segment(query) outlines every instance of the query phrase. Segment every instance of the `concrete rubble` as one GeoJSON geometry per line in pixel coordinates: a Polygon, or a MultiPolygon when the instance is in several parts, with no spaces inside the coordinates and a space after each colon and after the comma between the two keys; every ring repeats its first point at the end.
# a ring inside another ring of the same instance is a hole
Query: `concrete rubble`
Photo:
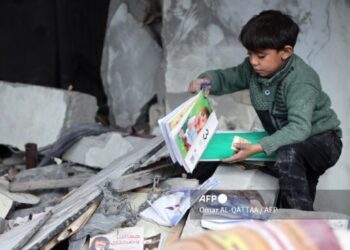
{"type": "Polygon", "coordinates": [[[112,161],[129,152],[133,150],[133,146],[125,139],[124,140],[120,134],[113,132],[109,132],[111,133],[106,133],[96,136],[83,137],[63,154],[62,158],[67,161],[98,168],[104,168],[109,165],[112,161]]]}
{"type": "Polygon", "coordinates": [[[51,88],[14,83],[0,81],[0,88],[1,97],[0,102],[1,107],[0,114],[4,122],[0,123],[0,143],[18,148],[23,151],[26,143],[31,142],[35,142],[40,147],[46,146],[56,141],[63,130],[79,123],[93,123],[97,107],[96,99],[89,95],[72,91],[64,91],[51,88]]]}
{"type": "MultiPolygon", "coordinates": [[[[106,127],[95,122],[97,107],[95,97],[77,92],[53,89],[16,83],[0,82],[0,113],[3,119],[0,126],[0,249],[55,249],[88,250],[94,237],[104,235],[121,228],[128,229],[131,235],[135,228],[143,228],[141,237],[146,249],[146,239],[154,239],[155,249],[168,249],[174,242],[203,232],[209,229],[214,230],[229,225],[210,217],[198,216],[200,207],[211,208],[219,203],[233,207],[231,200],[208,202],[213,196],[218,197],[223,195],[250,207],[276,208],[279,188],[277,179],[264,172],[267,162],[246,162],[227,165],[217,162],[200,162],[197,167],[198,173],[187,174],[179,165],[172,162],[156,121],[189,98],[191,94],[185,93],[188,81],[205,69],[236,64],[231,50],[238,45],[233,41],[237,31],[233,34],[227,31],[233,24],[217,13],[228,7],[228,0],[218,5],[211,1],[196,2],[177,0],[163,0],[163,18],[162,45],[150,28],[142,23],[145,10],[151,1],[123,0],[111,0],[101,68],[101,73],[110,111],[110,126],[106,127]],[[28,168],[24,145],[29,142],[37,144],[39,160],[35,168],[28,168]],[[141,115],[149,116],[145,120],[151,129],[150,133],[133,129],[141,115]],[[156,94],[159,101],[148,108],[147,104],[156,94]],[[167,223],[155,223],[169,218],[169,214],[177,218],[167,223]]],[[[218,117],[220,130],[261,130],[262,126],[250,103],[249,92],[244,91],[229,95],[211,98],[218,117]]],[[[242,218],[252,220],[315,218],[324,219],[333,229],[341,229],[346,232],[339,236],[339,241],[349,236],[349,214],[326,212],[308,212],[286,209],[268,215],[272,217],[242,218]]],[[[237,217],[226,222],[237,223],[237,217]]],[[[154,12],[146,14],[158,15],[154,12]]]]}

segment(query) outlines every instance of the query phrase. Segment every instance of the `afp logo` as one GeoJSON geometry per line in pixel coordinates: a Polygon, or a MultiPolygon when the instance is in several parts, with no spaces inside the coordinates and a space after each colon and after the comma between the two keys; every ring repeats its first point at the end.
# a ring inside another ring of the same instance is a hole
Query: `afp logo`
{"type": "Polygon", "coordinates": [[[219,202],[220,204],[224,204],[226,203],[228,198],[226,194],[222,193],[218,195],[216,194],[205,194],[200,197],[199,202],[208,203],[212,203],[219,202]]]}

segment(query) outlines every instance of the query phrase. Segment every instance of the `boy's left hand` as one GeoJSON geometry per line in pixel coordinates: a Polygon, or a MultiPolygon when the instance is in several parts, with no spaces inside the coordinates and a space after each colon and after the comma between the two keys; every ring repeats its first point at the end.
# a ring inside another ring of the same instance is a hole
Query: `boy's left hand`
{"type": "Polygon", "coordinates": [[[263,150],[260,144],[239,143],[238,143],[237,142],[234,146],[239,150],[232,156],[228,158],[222,159],[222,162],[229,163],[241,162],[250,156],[257,153],[262,152],[263,152],[263,150]]]}

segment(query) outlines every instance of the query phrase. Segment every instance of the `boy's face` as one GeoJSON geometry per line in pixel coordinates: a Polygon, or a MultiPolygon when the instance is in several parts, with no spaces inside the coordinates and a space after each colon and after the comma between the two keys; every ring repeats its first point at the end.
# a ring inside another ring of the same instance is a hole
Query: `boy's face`
{"type": "Polygon", "coordinates": [[[269,77],[273,75],[283,67],[286,61],[286,59],[292,54],[288,52],[290,51],[285,51],[285,49],[280,50],[272,49],[260,49],[262,50],[252,51],[248,51],[248,55],[252,66],[257,74],[263,77],[269,77]]]}

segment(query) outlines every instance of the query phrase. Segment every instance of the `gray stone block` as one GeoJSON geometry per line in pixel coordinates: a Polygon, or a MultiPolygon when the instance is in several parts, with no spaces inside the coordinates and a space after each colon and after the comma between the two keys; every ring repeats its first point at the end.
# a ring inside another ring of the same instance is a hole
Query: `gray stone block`
{"type": "Polygon", "coordinates": [[[18,148],[24,151],[24,145],[29,142],[35,143],[40,147],[48,145],[56,141],[64,129],[80,123],[93,123],[97,109],[97,105],[95,97],[85,94],[73,91],[68,91],[45,87],[29,85],[17,83],[1,82],[0,84],[0,114],[2,121],[0,124],[0,143],[13,146],[18,148]]]}
{"type": "Polygon", "coordinates": [[[134,147],[118,133],[111,132],[109,133],[105,133],[98,136],[91,136],[85,137],[80,140],[66,151],[62,158],[65,160],[93,167],[102,168],[108,166],[111,162],[115,160],[121,156],[131,151],[134,147]]]}

